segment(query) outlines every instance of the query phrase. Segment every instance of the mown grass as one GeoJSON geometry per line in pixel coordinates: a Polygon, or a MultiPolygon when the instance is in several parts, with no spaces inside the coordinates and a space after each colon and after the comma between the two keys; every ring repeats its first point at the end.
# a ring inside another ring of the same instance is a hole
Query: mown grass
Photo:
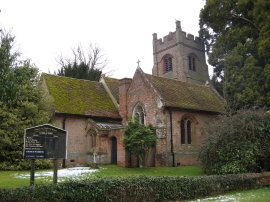
{"type": "MultiPolygon", "coordinates": [[[[0,188],[10,188],[22,186],[27,185],[27,181],[24,179],[16,179],[12,176],[17,173],[19,172],[16,171],[1,171],[0,174],[0,188]]],[[[20,171],[18,171],[21,173],[24,173],[20,171]]],[[[28,179],[28,183],[29,185],[29,181],[28,179]]]]}
{"type": "Polygon", "coordinates": [[[202,199],[192,200],[189,202],[205,202],[209,201],[213,202],[228,201],[247,202],[266,202],[270,201],[270,187],[262,187],[264,188],[253,189],[241,191],[227,193],[223,195],[213,196],[214,197],[209,197],[202,199]]]}
{"type": "MultiPolygon", "coordinates": [[[[114,165],[103,165],[98,171],[84,176],[89,177],[116,177],[123,176],[121,177],[133,176],[196,176],[203,175],[202,170],[200,166],[193,166],[171,167],[163,167],[141,168],[129,168],[121,167],[114,165]]],[[[0,171],[0,188],[15,188],[23,186],[28,186],[30,183],[30,178],[16,178],[16,175],[25,174],[30,174],[30,171],[0,171]]],[[[45,177],[41,178],[35,178],[35,184],[51,183],[52,177],[45,177]]]]}
{"type": "MultiPolygon", "coordinates": [[[[28,186],[30,183],[30,178],[17,178],[16,175],[19,174],[30,174],[30,171],[0,171],[0,188],[15,188],[23,186],[28,186]]],[[[35,182],[37,184],[42,184],[47,183],[47,180],[41,179],[36,179],[35,182]]]]}
{"type": "Polygon", "coordinates": [[[116,177],[123,176],[121,177],[132,176],[198,176],[203,175],[202,168],[199,166],[189,166],[169,167],[161,167],[141,168],[130,168],[120,167],[113,165],[108,165],[104,166],[101,166],[101,167],[98,172],[94,173],[93,176],[102,177],[116,177]]]}

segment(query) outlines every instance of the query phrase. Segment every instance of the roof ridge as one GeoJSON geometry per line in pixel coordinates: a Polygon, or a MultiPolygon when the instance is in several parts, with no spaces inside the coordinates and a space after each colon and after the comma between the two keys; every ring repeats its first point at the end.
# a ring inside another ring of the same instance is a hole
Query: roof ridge
{"type": "Polygon", "coordinates": [[[174,79],[164,77],[156,76],[150,74],[144,73],[148,76],[155,77],[159,79],[169,80],[174,82],[178,82],[188,86],[188,85],[192,85],[202,87],[211,88],[208,86],[194,83],[190,83],[174,79]]]}
{"type": "MultiPolygon", "coordinates": [[[[106,77],[101,76],[100,81],[99,81],[103,86],[110,97],[116,108],[119,110],[119,103],[117,102],[117,98],[113,95],[112,91],[106,81],[106,77]]],[[[116,81],[119,83],[119,80],[116,81]]],[[[119,84],[118,85],[119,87],[119,84]]]]}
{"type": "Polygon", "coordinates": [[[101,83],[99,81],[95,81],[84,79],[80,79],[71,77],[56,75],[47,73],[43,73],[41,74],[45,74],[49,76],[59,77],[69,79],[81,81],[91,82],[96,83],[101,83]]]}
{"type": "Polygon", "coordinates": [[[119,81],[123,79],[127,79],[132,80],[132,78],[125,77],[121,78],[115,78],[107,76],[103,76],[104,79],[111,79],[119,81]]]}
{"type": "Polygon", "coordinates": [[[120,79],[115,78],[107,76],[102,77],[106,79],[107,77],[109,79],[120,80],[120,79]]]}

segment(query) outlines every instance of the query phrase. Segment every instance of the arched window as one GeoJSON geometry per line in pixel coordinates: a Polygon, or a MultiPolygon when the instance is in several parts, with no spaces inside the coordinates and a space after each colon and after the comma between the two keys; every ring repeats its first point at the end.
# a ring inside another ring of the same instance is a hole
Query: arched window
{"type": "Polygon", "coordinates": [[[192,133],[191,128],[191,122],[189,119],[187,122],[187,143],[190,144],[191,144],[191,131],[192,133]]]}
{"type": "Polygon", "coordinates": [[[96,133],[92,133],[94,134],[91,134],[91,147],[94,148],[96,147],[96,133]]]}
{"type": "Polygon", "coordinates": [[[180,126],[181,138],[181,144],[191,144],[192,140],[192,122],[189,120],[181,120],[180,126]]]}
{"type": "Polygon", "coordinates": [[[97,146],[97,131],[96,133],[95,129],[91,128],[92,129],[89,129],[86,135],[86,139],[87,143],[86,142],[87,146],[87,150],[91,148],[96,148],[97,146]]]}
{"type": "Polygon", "coordinates": [[[196,56],[194,54],[190,54],[188,57],[188,62],[189,70],[196,71],[196,56]]]}
{"type": "Polygon", "coordinates": [[[144,124],[145,122],[145,116],[144,111],[141,105],[136,105],[136,107],[134,109],[133,114],[133,118],[134,118],[138,120],[140,124],[144,124]]]}
{"type": "Polygon", "coordinates": [[[172,57],[169,55],[165,55],[163,59],[163,63],[164,71],[165,73],[171,71],[172,71],[173,67],[172,62],[172,57]]]}
{"type": "Polygon", "coordinates": [[[185,144],[185,121],[183,120],[181,120],[181,144],[185,144]]]}

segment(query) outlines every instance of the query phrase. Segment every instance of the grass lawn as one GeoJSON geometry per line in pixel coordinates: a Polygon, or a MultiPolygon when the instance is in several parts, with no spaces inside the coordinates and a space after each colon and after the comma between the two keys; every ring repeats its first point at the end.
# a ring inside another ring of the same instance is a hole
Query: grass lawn
{"type": "Polygon", "coordinates": [[[200,166],[189,166],[169,167],[161,167],[141,168],[130,168],[120,167],[113,165],[107,165],[105,166],[101,166],[101,169],[97,172],[92,175],[99,177],[103,177],[130,176],[137,176],[141,175],[146,176],[197,176],[204,175],[200,166]]]}
{"type": "MultiPolygon", "coordinates": [[[[16,179],[13,177],[11,176],[16,173],[17,173],[17,171],[0,171],[0,188],[10,188],[22,186],[27,185],[27,181],[29,185],[29,180],[21,179],[16,179]]],[[[25,172],[19,171],[18,172],[23,173],[25,172]]]]}
{"type": "Polygon", "coordinates": [[[235,201],[240,202],[266,202],[270,201],[270,187],[263,187],[263,188],[247,190],[243,191],[233,192],[222,195],[212,197],[208,197],[203,199],[193,200],[189,202],[209,202],[207,201],[216,202],[221,202],[219,201],[227,202],[231,201],[231,202],[235,201]]]}
{"type": "MultiPolygon", "coordinates": [[[[30,183],[30,178],[26,179],[17,178],[16,179],[14,175],[19,174],[28,174],[31,172],[29,171],[0,171],[0,188],[14,188],[24,186],[28,186],[30,183]]],[[[35,182],[38,184],[45,183],[38,179],[35,182]]]]}
{"type": "MultiPolygon", "coordinates": [[[[104,165],[96,172],[88,175],[95,177],[109,177],[124,176],[122,177],[129,176],[136,176],[140,175],[149,176],[198,176],[203,174],[200,166],[191,166],[169,167],[163,167],[141,168],[130,168],[120,167],[113,165],[104,165]]],[[[0,188],[14,188],[24,186],[28,186],[30,183],[30,178],[23,179],[14,177],[14,175],[19,174],[29,174],[31,171],[0,171],[0,188]]],[[[51,181],[52,177],[41,178],[36,178],[35,181],[36,184],[52,183],[51,181]]],[[[84,175],[87,176],[87,174],[84,175]]]]}

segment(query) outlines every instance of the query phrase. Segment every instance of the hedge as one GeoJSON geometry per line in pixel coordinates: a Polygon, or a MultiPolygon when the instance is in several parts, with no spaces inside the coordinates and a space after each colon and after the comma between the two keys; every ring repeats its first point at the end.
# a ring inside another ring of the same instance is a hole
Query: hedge
{"type": "Polygon", "coordinates": [[[146,177],[142,176],[123,178],[111,178],[89,179],[78,181],[71,181],[54,185],[42,185],[25,187],[14,189],[4,189],[0,190],[0,201],[12,202],[15,201],[25,201],[29,202],[36,201],[42,202],[49,201],[99,201],[130,201],[134,202],[139,201],[172,201],[199,198],[211,195],[223,193],[235,190],[241,190],[250,188],[254,188],[266,185],[270,185],[270,173],[257,173],[259,174],[218,175],[194,177],[146,177]]]}

